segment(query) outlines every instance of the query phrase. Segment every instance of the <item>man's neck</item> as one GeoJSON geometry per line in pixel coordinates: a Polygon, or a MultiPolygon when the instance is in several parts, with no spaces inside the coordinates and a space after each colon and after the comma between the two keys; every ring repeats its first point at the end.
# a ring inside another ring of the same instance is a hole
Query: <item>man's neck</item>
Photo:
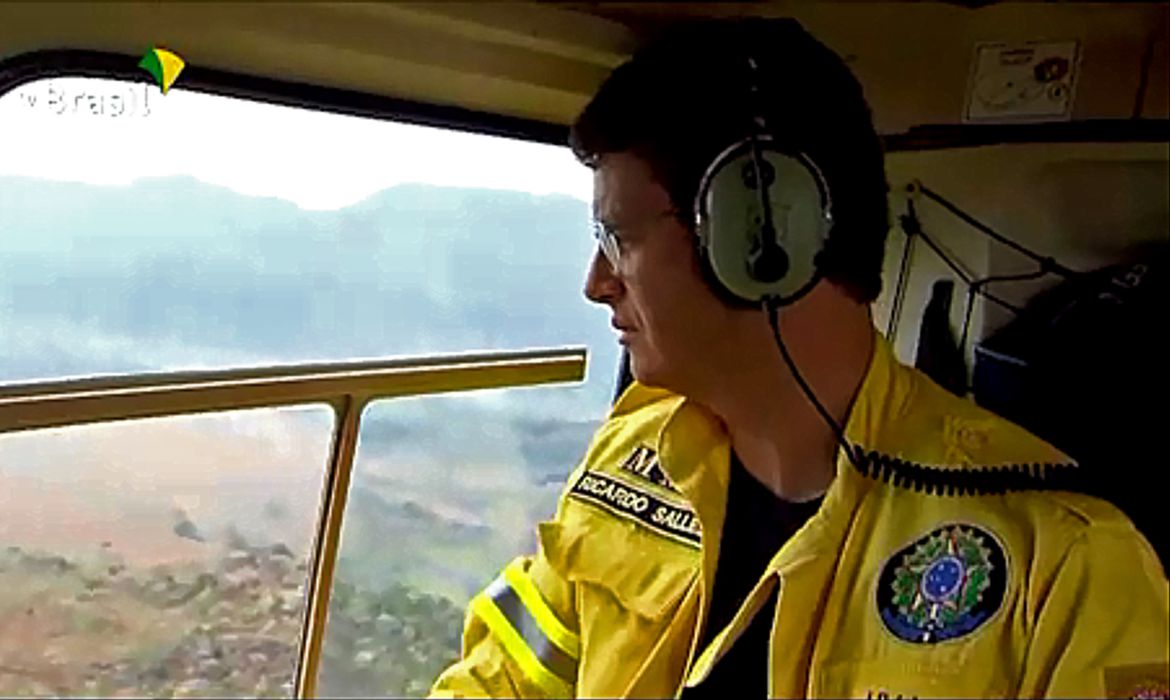
{"type": "MultiPolygon", "coordinates": [[[[779,497],[796,502],[806,501],[824,494],[835,475],[837,437],[798,384],[781,355],[765,318],[762,332],[756,324],[746,329],[733,350],[734,360],[726,357],[720,384],[702,401],[725,422],[733,449],[747,471],[779,497]]],[[[824,283],[797,304],[780,310],[779,329],[797,370],[838,425],[844,428],[851,407],[869,366],[876,334],[867,308],[843,297],[843,291],[824,283]]]]}

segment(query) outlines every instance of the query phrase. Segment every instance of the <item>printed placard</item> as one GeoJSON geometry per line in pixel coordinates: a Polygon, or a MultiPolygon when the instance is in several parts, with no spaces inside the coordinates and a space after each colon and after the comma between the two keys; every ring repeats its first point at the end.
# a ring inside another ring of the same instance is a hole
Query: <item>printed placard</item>
{"type": "Polygon", "coordinates": [[[967,90],[963,121],[970,123],[1008,123],[1034,121],[1055,121],[1071,119],[1081,42],[1075,40],[1061,41],[1040,41],[1019,43],[993,42],[976,44],[967,90]]]}

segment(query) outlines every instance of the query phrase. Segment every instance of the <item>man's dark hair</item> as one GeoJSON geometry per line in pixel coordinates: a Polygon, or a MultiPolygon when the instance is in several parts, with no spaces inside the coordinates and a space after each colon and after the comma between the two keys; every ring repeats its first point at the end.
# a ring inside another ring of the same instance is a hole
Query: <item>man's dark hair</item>
{"type": "Polygon", "coordinates": [[[680,27],[635,53],[633,58],[613,71],[571,127],[570,145],[578,160],[595,168],[601,155],[628,151],[646,160],[689,227],[695,194],[703,172],[724,147],[749,135],[754,113],[748,55],[757,60],[759,97],[755,100],[770,132],[789,148],[803,152],[819,166],[832,193],[834,226],[820,262],[823,273],[861,303],[873,301],[881,291],[881,270],[889,218],[883,149],[861,86],[842,59],[790,19],[713,20],[680,27]]]}

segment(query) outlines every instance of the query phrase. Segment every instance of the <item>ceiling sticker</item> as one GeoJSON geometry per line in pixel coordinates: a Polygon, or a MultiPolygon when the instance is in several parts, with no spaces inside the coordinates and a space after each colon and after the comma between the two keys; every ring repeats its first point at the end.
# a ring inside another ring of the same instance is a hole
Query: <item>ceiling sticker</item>
{"type": "Polygon", "coordinates": [[[1080,42],[1075,40],[1062,41],[1043,41],[1016,43],[998,42],[976,44],[967,91],[963,121],[969,123],[1011,123],[1031,121],[1058,121],[1071,119],[1075,84],[1079,66],[1080,42]]]}

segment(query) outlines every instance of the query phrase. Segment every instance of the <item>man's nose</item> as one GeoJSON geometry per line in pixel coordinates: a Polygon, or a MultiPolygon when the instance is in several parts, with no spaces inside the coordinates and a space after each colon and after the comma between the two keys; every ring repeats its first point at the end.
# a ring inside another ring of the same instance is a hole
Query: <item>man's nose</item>
{"type": "Polygon", "coordinates": [[[594,254],[589,267],[585,283],[584,294],[590,301],[600,304],[612,303],[620,295],[622,287],[621,281],[615,273],[611,264],[599,248],[594,254]]]}

